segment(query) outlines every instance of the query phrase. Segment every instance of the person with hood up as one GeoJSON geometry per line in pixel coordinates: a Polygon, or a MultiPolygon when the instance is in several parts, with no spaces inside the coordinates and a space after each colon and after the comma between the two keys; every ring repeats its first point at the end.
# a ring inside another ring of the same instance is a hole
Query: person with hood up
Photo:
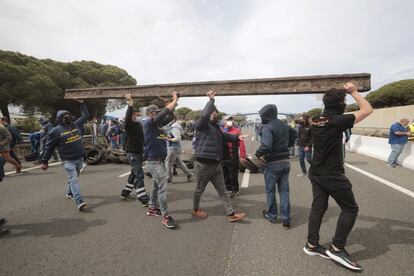
{"type": "Polygon", "coordinates": [[[223,157],[226,153],[227,149],[226,143],[231,142],[237,143],[245,137],[244,135],[233,135],[221,132],[218,122],[218,112],[214,104],[215,100],[214,97],[216,93],[210,90],[207,94],[209,101],[204,108],[201,118],[195,124],[196,133],[195,150],[195,168],[197,176],[197,184],[194,194],[192,215],[201,218],[205,218],[209,215],[199,207],[200,203],[201,197],[208,183],[211,181],[218,194],[228,216],[228,221],[233,222],[242,220],[247,215],[243,212],[239,213],[235,211],[226,193],[223,171],[221,163],[223,157]]]}
{"type": "MultiPolygon", "coordinates": [[[[51,130],[53,129],[54,125],[46,118],[42,116],[38,120],[41,126],[40,135],[40,151],[38,161],[34,163],[37,164],[41,164],[45,151],[46,139],[51,130]]],[[[55,161],[59,160],[58,159],[56,152],[53,152],[53,156],[55,161]]]]}
{"type": "MultiPolygon", "coordinates": [[[[231,198],[238,195],[239,191],[239,183],[238,179],[239,173],[239,167],[240,161],[243,162],[246,160],[246,150],[244,141],[242,139],[236,143],[230,142],[227,143],[227,149],[226,154],[223,158],[222,164],[226,188],[231,198]]],[[[240,129],[234,126],[233,117],[231,116],[226,116],[224,119],[224,124],[221,130],[225,133],[232,134],[237,136],[242,134],[240,129]]]]}
{"type": "Polygon", "coordinates": [[[62,160],[63,167],[67,173],[68,177],[68,185],[66,194],[66,198],[70,198],[74,200],[79,211],[83,211],[86,205],[80,191],[79,182],[79,175],[82,168],[85,151],[82,139],[81,127],[87,120],[89,116],[88,110],[85,103],[80,99],[80,102],[81,117],[75,121],[72,121],[72,115],[69,111],[63,110],[59,110],[57,113],[57,126],[52,129],[48,135],[45,147],[45,152],[42,161],[41,169],[48,170],[48,161],[51,157],[56,147],[62,160]]]}
{"type": "Polygon", "coordinates": [[[173,121],[168,125],[170,125],[167,130],[167,134],[168,134],[166,138],[167,142],[167,156],[165,161],[166,165],[167,179],[168,183],[172,183],[173,175],[173,168],[175,163],[184,173],[187,177],[187,181],[190,182],[193,175],[189,170],[186,165],[182,160],[180,156],[182,152],[181,142],[181,138],[182,128],[181,124],[177,121],[175,116],[173,116],[173,121]]]}
{"type": "Polygon", "coordinates": [[[359,94],[355,85],[351,83],[346,83],[343,90],[333,89],[325,93],[323,101],[325,107],[322,115],[312,118],[312,124],[310,129],[310,133],[313,144],[313,156],[309,173],[309,178],[312,184],[313,200],[309,216],[308,233],[307,242],[303,249],[305,253],[312,256],[315,255],[325,258],[329,258],[353,271],[361,271],[362,269],[351,257],[345,249],[345,245],[348,237],[355,223],[359,208],[354,196],[352,189],[352,185],[345,175],[343,156],[343,132],[364,119],[374,111],[368,101],[359,94]],[[328,203],[329,197],[332,197],[341,209],[332,243],[328,250],[323,246],[319,244],[319,233],[323,217],[328,207],[328,203]],[[359,106],[359,110],[352,114],[344,114],[346,94],[350,94],[359,106]]]}
{"type": "Polygon", "coordinates": [[[259,112],[262,121],[261,144],[255,154],[258,158],[259,162],[264,163],[264,170],[265,188],[267,203],[267,210],[263,210],[264,217],[274,224],[278,217],[276,198],[276,188],[278,189],[280,200],[280,218],[285,229],[289,228],[291,223],[290,210],[289,187],[290,159],[290,152],[289,147],[293,146],[297,138],[297,132],[285,123],[278,119],[278,113],[277,106],[273,104],[269,104],[261,108],[259,112]]]}

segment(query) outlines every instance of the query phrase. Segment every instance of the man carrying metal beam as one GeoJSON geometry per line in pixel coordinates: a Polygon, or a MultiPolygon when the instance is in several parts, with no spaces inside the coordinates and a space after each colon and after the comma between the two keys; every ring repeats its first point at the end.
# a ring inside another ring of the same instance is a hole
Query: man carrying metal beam
{"type": "Polygon", "coordinates": [[[343,90],[335,90],[325,93],[323,100],[325,108],[323,114],[312,119],[312,125],[309,132],[312,138],[313,146],[313,157],[309,173],[309,178],[312,184],[313,200],[309,217],[308,234],[307,242],[303,250],[310,255],[316,255],[326,258],[330,258],[336,262],[354,271],[361,271],[362,269],[350,256],[345,249],[345,245],[348,237],[355,223],[359,208],[354,196],[352,189],[352,185],[345,174],[342,151],[342,146],[343,132],[364,119],[371,114],[373,110],[369,102],[358,93],[357,88],[354,84],[349,83],[344,86],[347,93],[354,98],[360,109],[353,114],[343,114],[345,110],[346,105],[345,101],[346,95],[343,90]],[[338,220],[335,234],[332,240],[332,244],[328,250],[319,244],[319,232],[323,217],[328,207],[328,201],[330,196],[335,199],[341,209],[341,213],[338,220]]]}
{"type": "Polygon", "coordinates": [[[165,161],[167,154],[166,136],[162,129],[162,127],[168,124],[173,118],[173,112],[179,99],[177,91],[172,93],[173,100],[162,109],[160,109],[155,105],[151,105],[147,107],[146,112],[148,118],[144,123],[144,156],[148,163],[148,170],[152,177],[153,181],[150,197],[149,206],[147,213],[148,216],[153,216],[162,217],[162,222],[166,227],[171,229],[176,227],[176,221],[168,214],[167,199],[167,177],[165,165],[165,161]]]}
{"type": "Polygon", "coordinates": [[[215,100],[214,97],[216,93],[210,90],[208,93],[209,100],[204,109],[201,117],[196,123],[195,127],[196,131],[195,152],[195,166],[197,177],[197,182],[196,189],[194,193],[193,207],[192,214],[197,217],[202,218],[206,218],[208,213],[199,208],[201,197],[208,183],[211,181],[215,188],[225,208],[229,222],[233,222],[241,220],[247,215],[243,212],[239,213],[235,211],[228,197],[225,192],[225,188],[223,171],[221,163],[227,149],[226,142],[232,142],[236,143],[240,140],[244,139],[245,135],[233,135],[221,132],[218,122],[218,113],[214,104],[215,100]]]}
{"type": "Polygon", "coordinates": [[[134,110],[133,106],[134,102],[131,94],[126,94],[125,96],[128,106],[125,117],[126,142],[125,145],[126,156],[131,167],[131,173],[128,178],[128,182],[121,193],[121,199],[128,200],[132,189],[135,189],[137,200],[141,202],[142,206],[148,207],[149,198],[146,192],[144,182],[144,174],[142,166],[143,158],[143,151],[144,137],[143,126],[139,119],[139,110],[134,110]]]}

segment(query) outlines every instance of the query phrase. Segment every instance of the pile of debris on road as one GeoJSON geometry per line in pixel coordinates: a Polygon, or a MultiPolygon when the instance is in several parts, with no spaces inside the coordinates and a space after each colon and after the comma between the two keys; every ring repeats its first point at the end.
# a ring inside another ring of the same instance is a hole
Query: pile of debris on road
{"type": "Polygon", "coordinates": [[[127,160],[125,151],[116,149],[111,149],[108,145],[104,144],[93,145],[85,142],[86,160],[87,164],[90,165],[96,165],[102,162],[106,162],[121,163],[128,164],[128,160],[127,160]]]}

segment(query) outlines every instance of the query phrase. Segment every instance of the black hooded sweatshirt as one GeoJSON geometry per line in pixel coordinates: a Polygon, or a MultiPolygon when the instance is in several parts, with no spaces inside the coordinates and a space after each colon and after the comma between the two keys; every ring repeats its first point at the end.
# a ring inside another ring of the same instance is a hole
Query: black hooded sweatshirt
{"type": "Polygon", "coordinates": [[[278,112],[276,105],[272,104],[268,104],[263,107],[259,112],[262,120],[262,124],[261,143],[260,147],[257,149],[256,154],[257,157],[264,157],[267,162],[271,162],[280,160],[289,159],[290,152],[289,147],[293,145],[297,137],[297,133],[294,129],[289,127],[288,125],[277,118],[278,112]]]}

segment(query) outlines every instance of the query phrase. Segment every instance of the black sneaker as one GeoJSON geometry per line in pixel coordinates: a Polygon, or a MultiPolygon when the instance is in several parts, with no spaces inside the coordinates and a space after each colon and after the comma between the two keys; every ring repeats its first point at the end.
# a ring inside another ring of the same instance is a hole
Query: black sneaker
{"type": "Polygon", "coordinates": [[[6,218],[2,217],[0,217],[0,225],[4,225],[7,221],[6,218]]]}
{"type": "Polygon", "coordinates": [[[148,208],[149,206],[149,202],[147,201],[140,201],[142,207],[148,208]]]}
{"type": "Polygon", "coordinates": [[[87,206],[86,203],[83,202],[83,203],[78,204],[77,207],[79,211],[84,211],[87,206]]]}
{"type": "Polygon", "coordinates": [[[187,176],[187,182],[191,182],[193,177],[193,174],[191,174],[187,176]]]}
{"type": "Polygon", "coordinates": [[[262,211],[264,217],[270,222],[273,224],[275,224],[277,222],[276,219],[274,219],[270,218],[266,211],[264,209],[263,212],[262,211]]]}
{"type": "Polygon", "coordinates": [[[325,247],[321,245],[317,245],[316,247],[310,247],[308,241],[302,250],[307,254],[311,256],[319,256],[326,259],[330,259],[326,252],[327,251],[325,247]]]}
{"type": "Polygon", "coordinates": [[[287,230],[290,229],[291,224],[289,223],[291,222],[282,222],[282,225],[286,231],[287,230]]]}
{"type": "Polygon", "coordinates": [[[132,199],[130,197],[130,193],[125,190],[122,190],[120,197],[122,200],[128,200],[132,199]]]}
{"type": "Polygon", "coordinates": [[[345,267],[353,271],[362,271],[362,267],[354,261],[352,259],[349,254],[345,249],[338,251],[334,249],[331,244],[331,246],[326,252],[326,253],[332,260],[345,267]]]}
{"type": "Polygon", "coordinates": [[[170,180],[168,177],[167,182],[169,184],[171,184],[173,182],[171,178],[170,180]]]}
{"type": "Polygon", "coordinates": [[[0,237],[5,235],[9,233],[10,231],[7,229],[0,229],[0,237]]]}
{"type": "Polygon", "coordinates": [[[163,217],[162,222],[167,228],[172,229],[176,227],[176,223],[174,219],[170,216],[168,215],[163,217]]]}
{"type": "Polygon", "coordinates": [[[148,208],[147,210],[147,214],[148,216],[152,216],[161,217],[162,215],[161,210],[157,208],[148,208]]]}
{"type": "Polygon", "coordinates": [[[73,194],[71,193],[69,193],[65,195],[65,198],[68,199],[74,200],[73,194]]]}

